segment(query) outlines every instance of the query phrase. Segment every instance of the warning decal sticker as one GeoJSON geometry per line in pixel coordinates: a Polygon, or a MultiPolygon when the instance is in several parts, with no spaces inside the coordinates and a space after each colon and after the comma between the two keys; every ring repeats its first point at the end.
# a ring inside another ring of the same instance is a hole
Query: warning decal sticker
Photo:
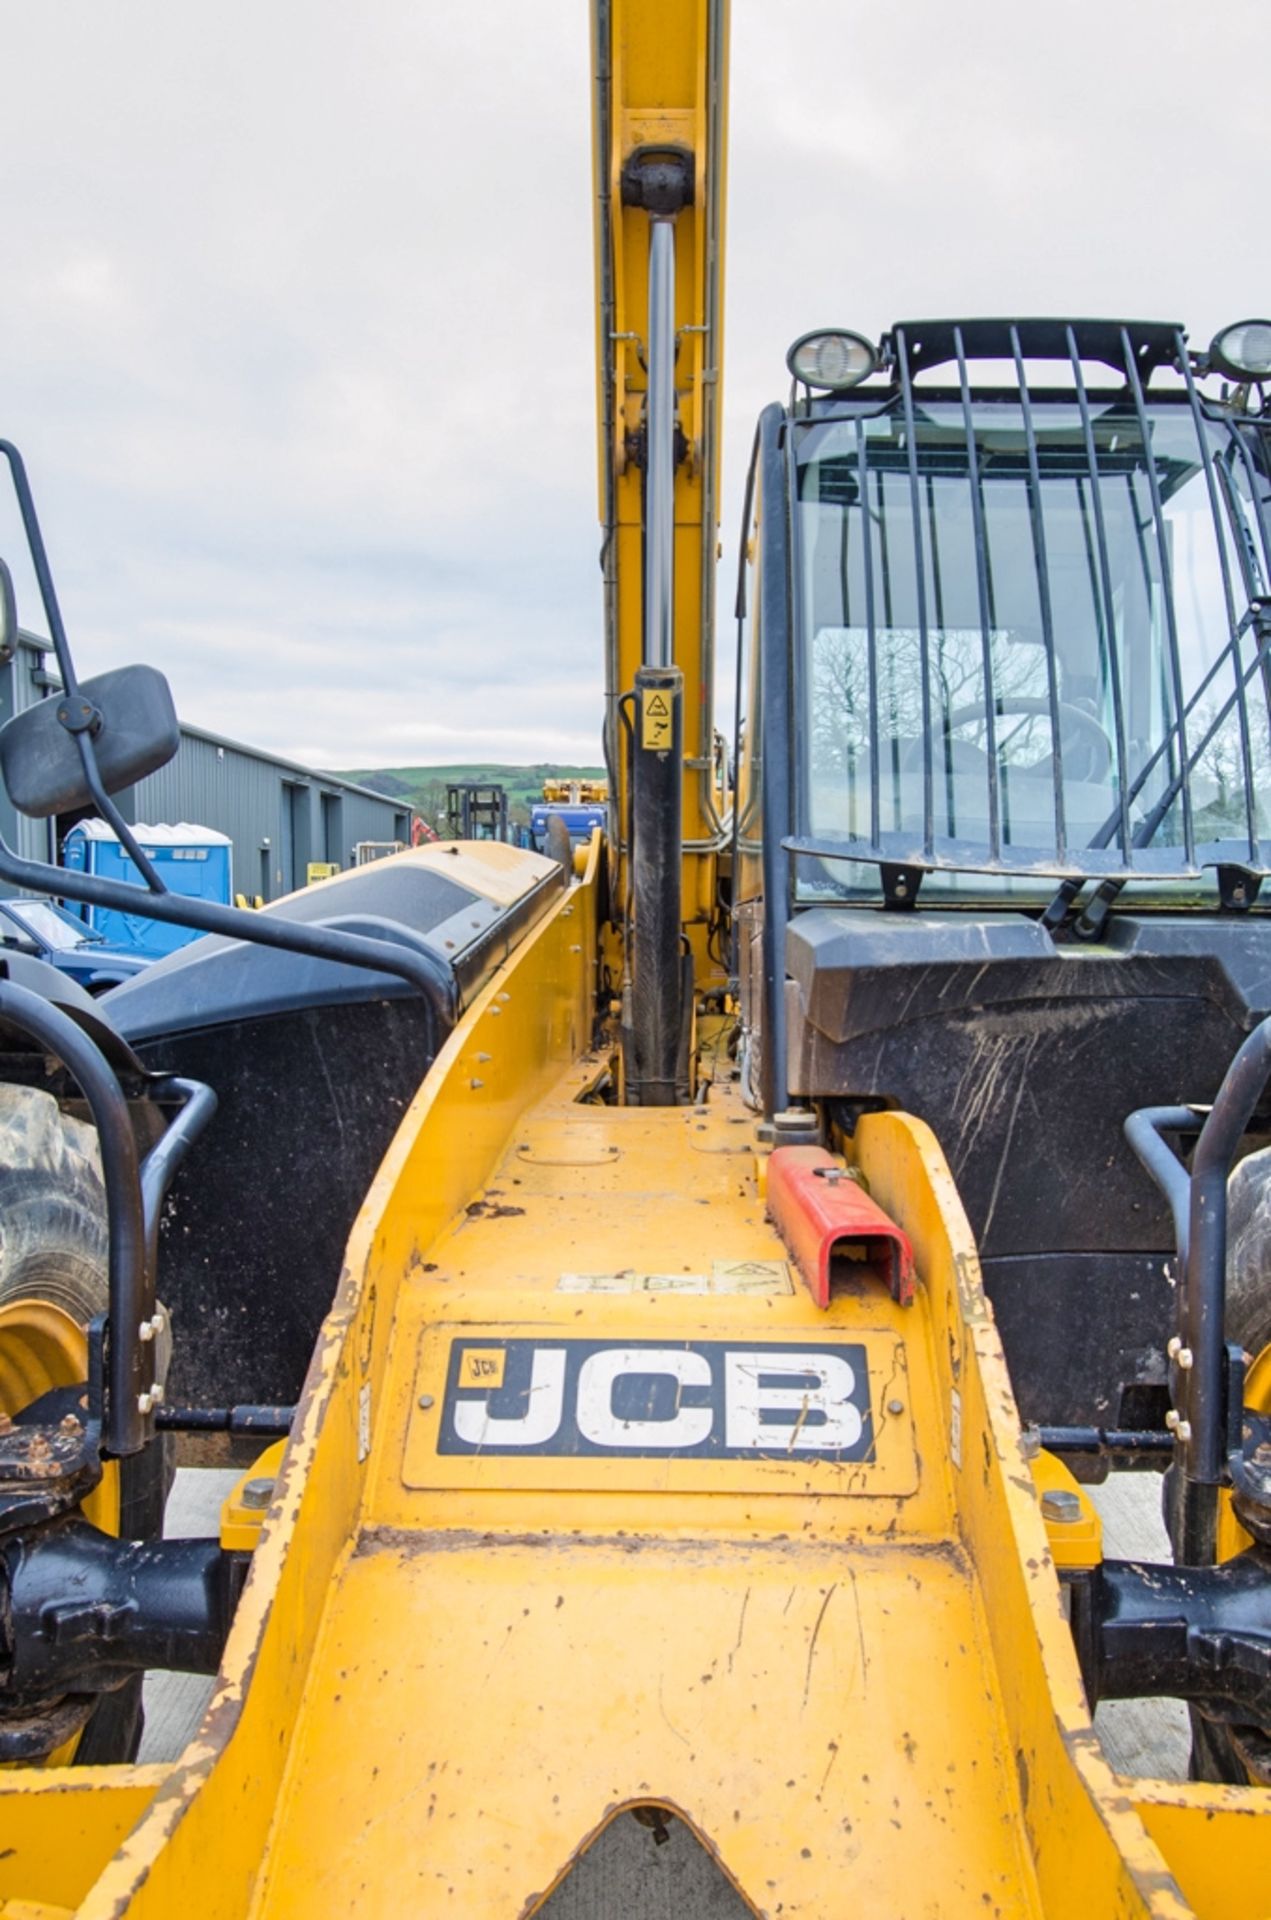
{"type": "Polygon", "coordinates": [[[667,751],[672,747],[672,714],[670,698],[665,691],[657,688],[645,688],[642,697],[642,720],[641,743],[644,750],[667,751]]]}

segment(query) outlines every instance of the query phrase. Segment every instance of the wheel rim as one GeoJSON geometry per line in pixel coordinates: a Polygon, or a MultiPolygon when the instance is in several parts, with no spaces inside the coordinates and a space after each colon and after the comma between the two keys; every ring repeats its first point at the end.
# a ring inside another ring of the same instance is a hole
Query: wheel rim
{"type": "MultiPolygon", "coordinates": [[[[87,1379],[87,1336],[84,1328],[64,1309],[42,1299],[22,1298],[0,1305],[0,1412],[13,1415],[48,1391],[80,1385],[87,1379]]],[[[81,1505],[84,1518],[104,1532],[118,1534],[120,1512],[118,1463],[107,1461],[99,1484],[81,1505]]],[[[69,1765],[81,1738],[78,1732],[47,1756],[42,1766],[69,1765]]]]}

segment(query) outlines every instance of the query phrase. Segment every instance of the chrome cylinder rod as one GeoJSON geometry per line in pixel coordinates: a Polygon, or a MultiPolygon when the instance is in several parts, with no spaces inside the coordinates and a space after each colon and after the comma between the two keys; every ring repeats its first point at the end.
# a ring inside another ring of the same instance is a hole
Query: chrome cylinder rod
{"type": "Polygon", "coordinates": [[[672,219],[654,217],[650,222],[647,395],[646,406],[644,665],[661,668],[674,665],[673,602],[675,362],[675,229],[672,219]]]}

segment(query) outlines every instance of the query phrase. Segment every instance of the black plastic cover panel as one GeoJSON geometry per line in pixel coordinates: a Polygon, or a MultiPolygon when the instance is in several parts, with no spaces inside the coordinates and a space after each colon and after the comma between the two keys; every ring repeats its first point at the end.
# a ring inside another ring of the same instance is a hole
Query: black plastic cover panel
{"type": "MultiPolygon", "coordinates": [[[[108,1007],[118,1029],[134,1043],[157,1035],[181,1033],[261,1017],[299,1006],[325,1006],[369,999],[397,998],[412,991],[406,983],[380,973],[210,934],[158,962],[111,992],[108,1007]]],[[[428,866],[384,860],[354,871],[336,885],[304,890],[260,911],[304,923],[353,915],[383,919],[383,937],[424,941],[431,932],[466,912],[474,923],[473,934],[494,916],[488,901],[428,866]]]]}

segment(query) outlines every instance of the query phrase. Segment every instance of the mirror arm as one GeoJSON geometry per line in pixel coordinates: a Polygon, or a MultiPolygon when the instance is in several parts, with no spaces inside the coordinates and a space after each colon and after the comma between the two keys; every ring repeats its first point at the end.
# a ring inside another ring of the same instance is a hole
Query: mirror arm
{"type": "MultiPolygon", "coordinates": [[[[15,444],[0,437],[0,452],[8,464],[63,686],[63,700],[77,698],[79,688],[25,464],[15,444]]],[[[100,814],[109,822],[136,866],[151,894],[166,894],[167,888],[102,785],[90,729],[76,730],[76,741],[87,784],[100,814]]]]}
{"type": "Polygon", "coordinates": [[[0,453],[8,463],[23,525],[65,693],[75,697],[79,689],[25,465],[20,452],[11,441],[0,437],[0,453]]]}
{"type": "MultiPolygon", "coordinates": [[[[460,1002],[453,975],[442,959],[423,950],[318,924],[308,924],[170,894],[103,786],[90,729],[73,731],[87,784],[100,813],[114,829],[145,881],[144,888],[21,858],[0,836],[0,879],[42,893],[190,927],[201,931],[397,976],[425,997],[443,1027],[456,1019],[460,1002]]],[[[14,443],[0,436],[0,454],[8,464],[62,682],[64,701],[81,697],[24,461],[14,443]]]]}
{"type": "Polygon", "coordinates": [[[133,832],[102,783],[95,750],[89,733],[77,734],[76,740],[86,781],[98,811],[112,828],[144,880],[147,890],[152,895],[166,895],[169,890],[148,856],[140,846],[133,832]]]}

